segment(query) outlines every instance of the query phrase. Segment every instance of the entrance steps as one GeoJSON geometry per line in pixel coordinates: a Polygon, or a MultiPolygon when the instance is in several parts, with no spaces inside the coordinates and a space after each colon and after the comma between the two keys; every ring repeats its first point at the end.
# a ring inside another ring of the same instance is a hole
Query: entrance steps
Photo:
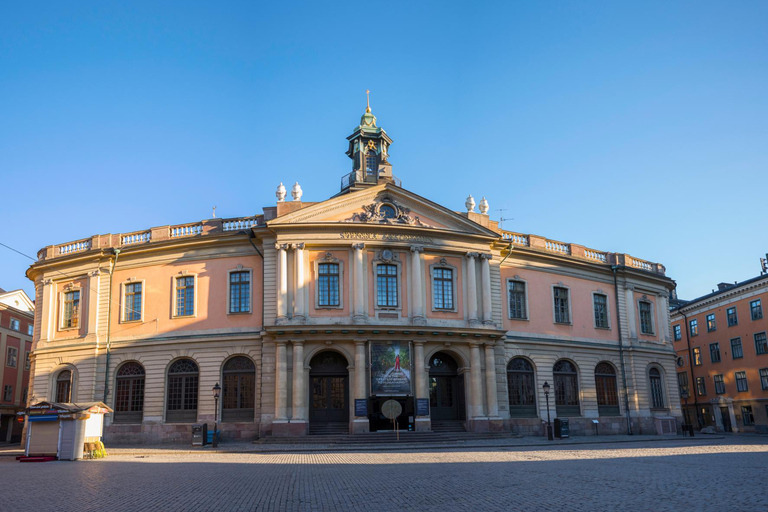
{"type": "Polygon", "coordinates": [[[422,432],[400,431],[398,440],[395,431],[380,431],[370,433],[351,435],[315,435],[295,437],[265,437],[254,442],[258,444],[321,444],[344,445],[385,444],[408,443],[442,443],[473,440],[504,439],[520,437],[510,432],[488,432],[484,433],[460,432],[422,432]]]}
{"type": "Polygon", "coordinates": [[[432,432],[466,432],[465,426],[463,421],[433,421],[431,424],[432,432]]]}
{"type": "Polygon", "coordinates": [[[340,422],[338,423],[327,423],[315,425],[310,424],[309,430],[309,434],[313,436],[343,436],[349,434],[349,425],[345,422],[340,422]]]}

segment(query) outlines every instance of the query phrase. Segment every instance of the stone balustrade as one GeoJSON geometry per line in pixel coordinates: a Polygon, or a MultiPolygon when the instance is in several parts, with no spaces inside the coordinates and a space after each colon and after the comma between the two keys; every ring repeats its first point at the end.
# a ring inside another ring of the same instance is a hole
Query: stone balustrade
{"type": "Polygon", "coordinates": [[[170,228],[170,237],[173,238],[191,236],[202,234],[203,230],[203,226],[202,223],[191,224],[178,226],[174,226],[170,228]]]}
{"type": "Polygon", "coordinates": [[[260,218],[258,217],[249,217],[245,218],[225,219],[223,221],[223,231],[236,231],[245,230],[249,229],[258,225],[260,218]]]}
{"type": "Polygon", "coordinates": [[[151,241],[151,230],[145,231],[139,232],[123,235],[122,234],[120,238],[122,247],[123,246],[140,243],[146,243],[151,241]]]}
{"type": "Polygon", "coordinates": [[[85,251],[91,248],[91,239],[78,240],[80,241],[71,242],[58,246],[58,255],[65,255],[77,252],[85,251]]]}

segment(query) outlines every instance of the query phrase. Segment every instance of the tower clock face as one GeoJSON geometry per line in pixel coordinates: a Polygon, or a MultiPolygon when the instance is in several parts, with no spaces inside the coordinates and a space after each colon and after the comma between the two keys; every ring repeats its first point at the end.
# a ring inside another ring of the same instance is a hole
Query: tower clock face
{"type": "Polygon", "coordinates": [[[388,219],[393,219],[397,217],[397,213],[395,209],[392,205],[384,204],[379,208],[379,213],[383,218],[388,219]]]}

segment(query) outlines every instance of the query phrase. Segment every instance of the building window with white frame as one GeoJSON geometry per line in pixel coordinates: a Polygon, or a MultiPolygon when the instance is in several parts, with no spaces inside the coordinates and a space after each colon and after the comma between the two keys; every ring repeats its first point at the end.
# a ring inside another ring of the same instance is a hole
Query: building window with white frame
{"type": "Polygon", "coordinates": [[[398,307],[398,285],[397,266],[392,264],[379,264],[377,267],[377,303],[378,307],[398,307]]]}
{"type": "Polygon", "coordinates": [[[766,336],[766,332],[761,332],[763,333],[758,333],[754,334],[754,338],[756,353],[758,355],[760,355],[768,353],[768,340],[766,336]]]}
{"type": "Polygon", "coordinates": [[[673,331],[674,341],[680,341],[682,338],[681,330],[681,326],[679,324],[673,326],[673,331]]]}
{"type": "Polygon", "coordinates": [[[753,413],[752,406],[741,406],[742,420],[744,426],[750,426],[754,425],[754,418],[753,413]]]}
{"type": "Polygon", "coordinates": [[[709,346],[710,350],[711,362],[714,363],[719,363],[721,360],[721,356],[719,347],[719,343],[713,343],[709,346]]]}
{"type": "Polygon", "coordinates": [[[234,271],[229,273],[229,297],[230,301],[229,308],[229,313],[246,313],[250,312],[250,295],[251,275],[250,271],[234,271]]]}
{"type": "Polygon", "coordinates": [[[13,386],[11,385],[5,385],[3,389],[3,401],[6,402],[12,402],[13,400],[13,386]]]}
{"type": "Polygon", "coordinates": [[[644,301],[639,302],[640,324],[640,328],[642,334],[651,335],[654,333],[653,328],[653,323],[652,306],[650,302],[644,301]]]}
{"type": "Polygon", "coordinates": [[[526,283],[521,281],[508,281],[509,307],[509,315],[510,319],[519,319],[523,320],[527,318],[526,291],[526,283]]]}
{"type": "Polygon", "coordinates": [[[738,371],[740,372],[735,372],[735,376],[737,387],[738,392],[748,392],[748,383],[746,373],[745,371],[738,371]]]}
{"type": "Polygon", "coordinates": [[[433,269],[433,301],[435,309],[450,310],[454,309],[453,294],[453,270],[451,269],[437,267],[433,269]]]}
{"type": "Polygon", "coordinates": [[[690,329],[690,336],[693,337],[698,335],[698,321],[697,319],[693,319],[689,321],[690,329]]]}
{"type": "Polygon", "coordinates": [[[706,394],[706,386],[705,379],[702,377],[697,377],[696,380],[697,394],[700,396],[705,396],[706,394]]]}
{"type": "Polygon", "coordinates": [[[763,314],[761,302],[761,298],[750,302],[751,320],[758,320],[763,318],[763,314]]]}
{"type": "Polygon", "coordinates": [[[193,316],[195,311],[195,276],[183,276],[176,278],[175,286],[176,290],[176,311],[175,316],[193,316]]]}
{"type": "Polygon", "coordinates": [[[62,328],[76,328],[79,324],[80,290],[72,290],[63,293],[63,311],[62,328]]]}
{"type": "Polygon", "coordinates": [[[725,392],[724,376],[721,374],[716,374],[718,375],[714,375],[714,380],[715,390],[716,394],[724,394],[725,392]]]}
{"type": "Polygon", "coordinates": [[[31,352],[27,351],[25,353],[25,368],[24,366],[25,371],[29,371],[31,367],[30,353],[31,352]]]}
{"type": "Polygon", "coordinates": [[[732,359],[738,359],[743,357],[743,350],[741,338],[739,337],[730,340],[732,359]]]}
{"type": "Polygon", "coordinates": [[[716,331],[716,323],[715,314],[710,314],[706,316],[706,320],[707,330],[709,332],[716,331]]]}
{"type": "Polygon", "coordinates": [[[768,390],[768,368],[763,368],[759,370],[760,379],[761,383],[761,389],[764,390],[768,390]]]}
{"type": "Polygon", "coordinates": [[[18,364],[18,348],[10,346],[7,348],[6,365],[7,367],[16,368],[18,364]]]}
{"type": "Polygon", "coordinates": [[[737,311],[736,307],[731,307],[726,310],[727,312],[727,323],[729,327],[738,325],[738,318],[737,311]]]}
{"type": "Polygon", "coordinates": [[[10,320],[10,327],[11,329],[16,331],[20,331],[20,322],[18,319],[12,318],[10,320]]]}
{"type": "Polygon", "coordinates": [[[702,364],[701,355],[701,351],[699,347],[695,347],[692,349],[693,357],[693,366],[701,366],[702,364]]]}
{"type": "Polygon", "coordinates": [[[553,293],[554,319],[555,323],[568,324],[570,323],[569,299],[569,289],[562,287],[553,287],[553,293]]]}
{"type": "Polygon", "coordinates": [[[608,313],[607,296],[603,294],[597,294],[593,294],[593,303],[594,313],[595,327],[600,328],[609,328],[608,313]]]}
{"type": "Polygon", "coordinates": [[[137,282],[135,283],[129,283],[124,286],[124,321],[140,321],[142,317],[142,283],[137,282]]]}
{"type": "Polygon", "coordinates": [[[56,379],[56,386],[55,401],[59,403],[68,403],[71,401],[72,395],[73,374],[71,370],[64,370],[59,372],[56,379]]]}
{"type": "Polygon", "coordinates": [[[33,336],[34,334],[34,325],[32,324],[28,324],[27,333],[28,336],[33,336]]]}
{"type": "Polygon", "coordinates": [[[649,371],[649,375],[651,398],[651,407],[654,409],[661,409],[665,408],[665,403],[662,379],[660,371],[656,368],[651,368],[649,371]]]}
{"type": "Polygon", "coordinates": [[[319,263],[317,267],[318,271],[318,303],[319,307],[338,307],[340,304],[340,265],[337,263],[319,263]]]}

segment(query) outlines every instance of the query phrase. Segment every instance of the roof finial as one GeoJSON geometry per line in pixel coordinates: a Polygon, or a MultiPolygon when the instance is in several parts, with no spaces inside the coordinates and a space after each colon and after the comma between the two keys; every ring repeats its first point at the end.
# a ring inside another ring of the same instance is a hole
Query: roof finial
{"type": "Polygon", "coordinates": [[[371,112],[369,97],[370,90],[366,90],[367,101],[367,105],[366,112],[369,113],[371,112]]]}

